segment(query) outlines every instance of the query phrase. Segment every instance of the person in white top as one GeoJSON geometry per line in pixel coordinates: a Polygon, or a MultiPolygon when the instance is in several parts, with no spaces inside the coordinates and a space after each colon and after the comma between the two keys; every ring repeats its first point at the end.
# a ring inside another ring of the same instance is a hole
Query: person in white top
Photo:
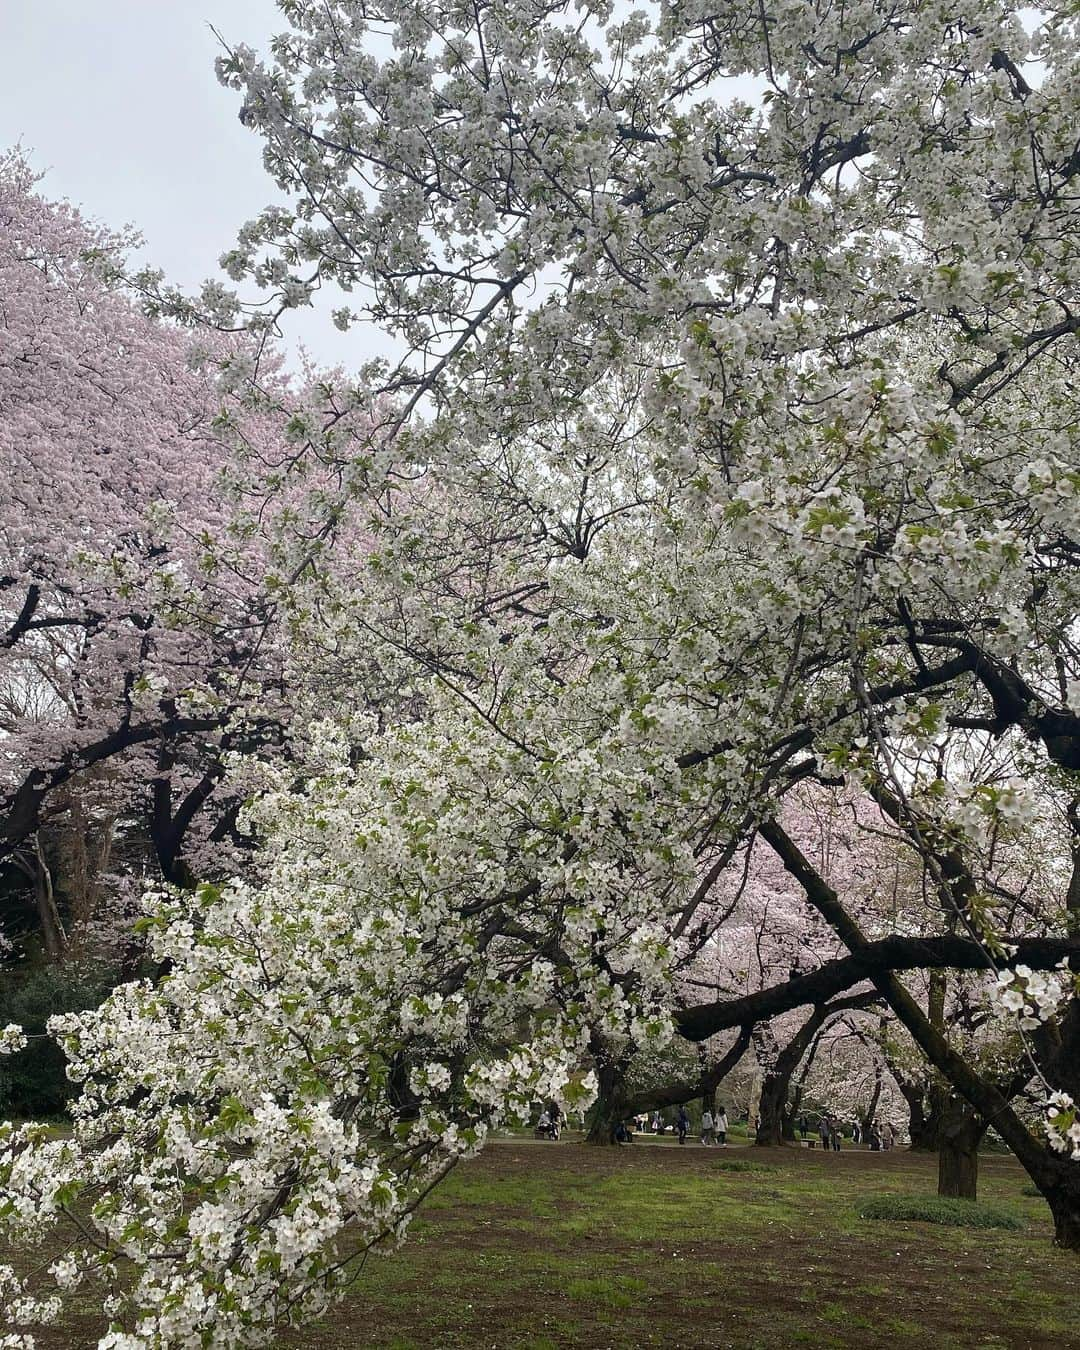
{"type": "Polygon", "coordinates": [[[725,1108],[720,1107],[715,1118],[715,1130],[718,1144],[722,1146],[726,1146],[726,1133],[728,1129],[728,1121],[725,1108]]]}
{"type": "Polygon", "coordinates": [[[703,1112],[702,1117],[702,1139],[703,1145],[710,1145],[715,1142],[714,1135],[714,1122],[713,1115],[707,1107],[703,1112]]]}

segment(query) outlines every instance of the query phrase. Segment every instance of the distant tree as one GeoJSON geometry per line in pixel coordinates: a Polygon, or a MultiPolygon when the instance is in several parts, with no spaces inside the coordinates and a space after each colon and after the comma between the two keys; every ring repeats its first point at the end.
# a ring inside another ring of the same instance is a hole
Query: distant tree
{"type": "Polygon", "coordinates": [[[229,840],[237,802],[220,789],[226,752],[280,734],[282,651],[268,616],[266,541],[242,537],[223,473],[234,457],[238,427],[268,460],[280,459],[284,438],[272,417],[253,415],[218,385],[217,374],[244,355],[241,341],[211,340],[147,318],[118,282],[129,238],[90,225],[72,208],[43,199],[24,160],[11,153],[0,162],[0,509],[0,859],[12,884],[23,875],[36,910],[36,932],[47,956],[56,960],[99,911],[105,890],[113,908],[148,876],[183,881],[202,840],[229,840]]]}

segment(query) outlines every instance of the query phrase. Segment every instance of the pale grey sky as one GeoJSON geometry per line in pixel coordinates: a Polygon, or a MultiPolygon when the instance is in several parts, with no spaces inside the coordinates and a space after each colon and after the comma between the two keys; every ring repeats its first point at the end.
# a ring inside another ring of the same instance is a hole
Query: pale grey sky
{"type": "MultiPolygon", "coordinates": [[[[208,276],[220,275],[216,260],[231,246],[242,223],[282,196],[261,165],[261,140],[238,122],[239,96],[219,86],[212,67],[220,48],[211,25],[230,43],[243,42],[265,53],[269,37],[286,26],[273,0],[0,0],[0,150],[20,142],[35,167],[47,173],[41,190],[48,196],[70,199],[92,217],[112,227],[134,224],[146,239],[143,260],[164,270],[169,280],[190,291],[208,276]]],[[[369,326],[343,335],[333,327],[328,310],[340,300],[286,315],[286,341],[293,352],[301,341],[318,364],[356,368],[376,354],[390,356],[400,348],[369,326]]],[[[761,82],[743,77],[729,81],[731,94],[754,99],[761,82]]]]}
{"type": "MultiPolygon", "coordinates": [[[[107,226],[135,225],[146,237],[145,260],[163,269],[171,280],[189,289],[217,271],[217,259],[232,243],[239,225],[280,194],[261,166],[261,141],[238,122],[239,97],[218,85],[212,66],[219,47],[208,26],[212,23],[226,39],[265,50],[268,37],[285,26],[272,0],[0,0],[0,149],[20,142],[36,168],[47,171],[42,190],[47,196],[68,198],[107,226]]],[[[301,339],[318,362],[357,366],[376,351],[367,335],[338,333],[325,312],[291,314],[287,336],[291,345],[301,339]]]]}

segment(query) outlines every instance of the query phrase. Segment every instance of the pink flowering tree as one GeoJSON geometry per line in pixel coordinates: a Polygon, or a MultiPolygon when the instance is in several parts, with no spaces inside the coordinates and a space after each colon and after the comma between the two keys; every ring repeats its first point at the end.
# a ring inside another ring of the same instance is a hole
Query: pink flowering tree
{"type": "Polygon", "coordinates": [[[246,409],[216,381],[244,352],[241,344],[201,338],[145,317],[118,283],[128,239],[91,225],[72,208],[41,197],[26,162],[13,153],[0,160],[0,272],[4,301],[0,324],[0,463],[5,489],[0,507],[0,724],[5,744],[0,779],[0,859],[30,878],[43,947],[56,960],[94,919],[117,914],[126,875],[138,890],[143,873],[180,881],[202,867],[212,841],[216,868],[227,867],[238,799],[219,790],[228,751],[280,738],[282,658],[264,585],[268,547],[233,524],[237,513],[224,476],[242,433],[248,451],[268,464],[281,457],[281,421],[246,409]]]}

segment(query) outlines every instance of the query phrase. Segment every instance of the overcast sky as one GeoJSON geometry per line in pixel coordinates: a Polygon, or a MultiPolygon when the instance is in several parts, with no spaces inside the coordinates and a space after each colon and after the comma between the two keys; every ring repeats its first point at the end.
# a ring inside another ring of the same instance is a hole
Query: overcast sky
{"type": "MultiPolygon", "coordinates": [[[[261,140],[239,124],[239,97],[218,85],[212,66],[219,47],[208,25],[213,24],[229,42],[245,42],[265,52],[268,37],[285,25],[272,0],[0,0],[0,149],[20,142],[36,168],[47,171],[41,191],[51,197],[66,197],[108,226],[135,225],[146,239],[145,260],[163,269],[169,279],[189,289],[217,271],[217,258],[232,244],[239,225],[280,194],[261,166],[261,140]]],[[[374,352],[370,339],[337,333],[327,315],[306,313],[289,315],[289,343],[302,340],[319,363],[338,361],[355,367],[374,352]]]]}

